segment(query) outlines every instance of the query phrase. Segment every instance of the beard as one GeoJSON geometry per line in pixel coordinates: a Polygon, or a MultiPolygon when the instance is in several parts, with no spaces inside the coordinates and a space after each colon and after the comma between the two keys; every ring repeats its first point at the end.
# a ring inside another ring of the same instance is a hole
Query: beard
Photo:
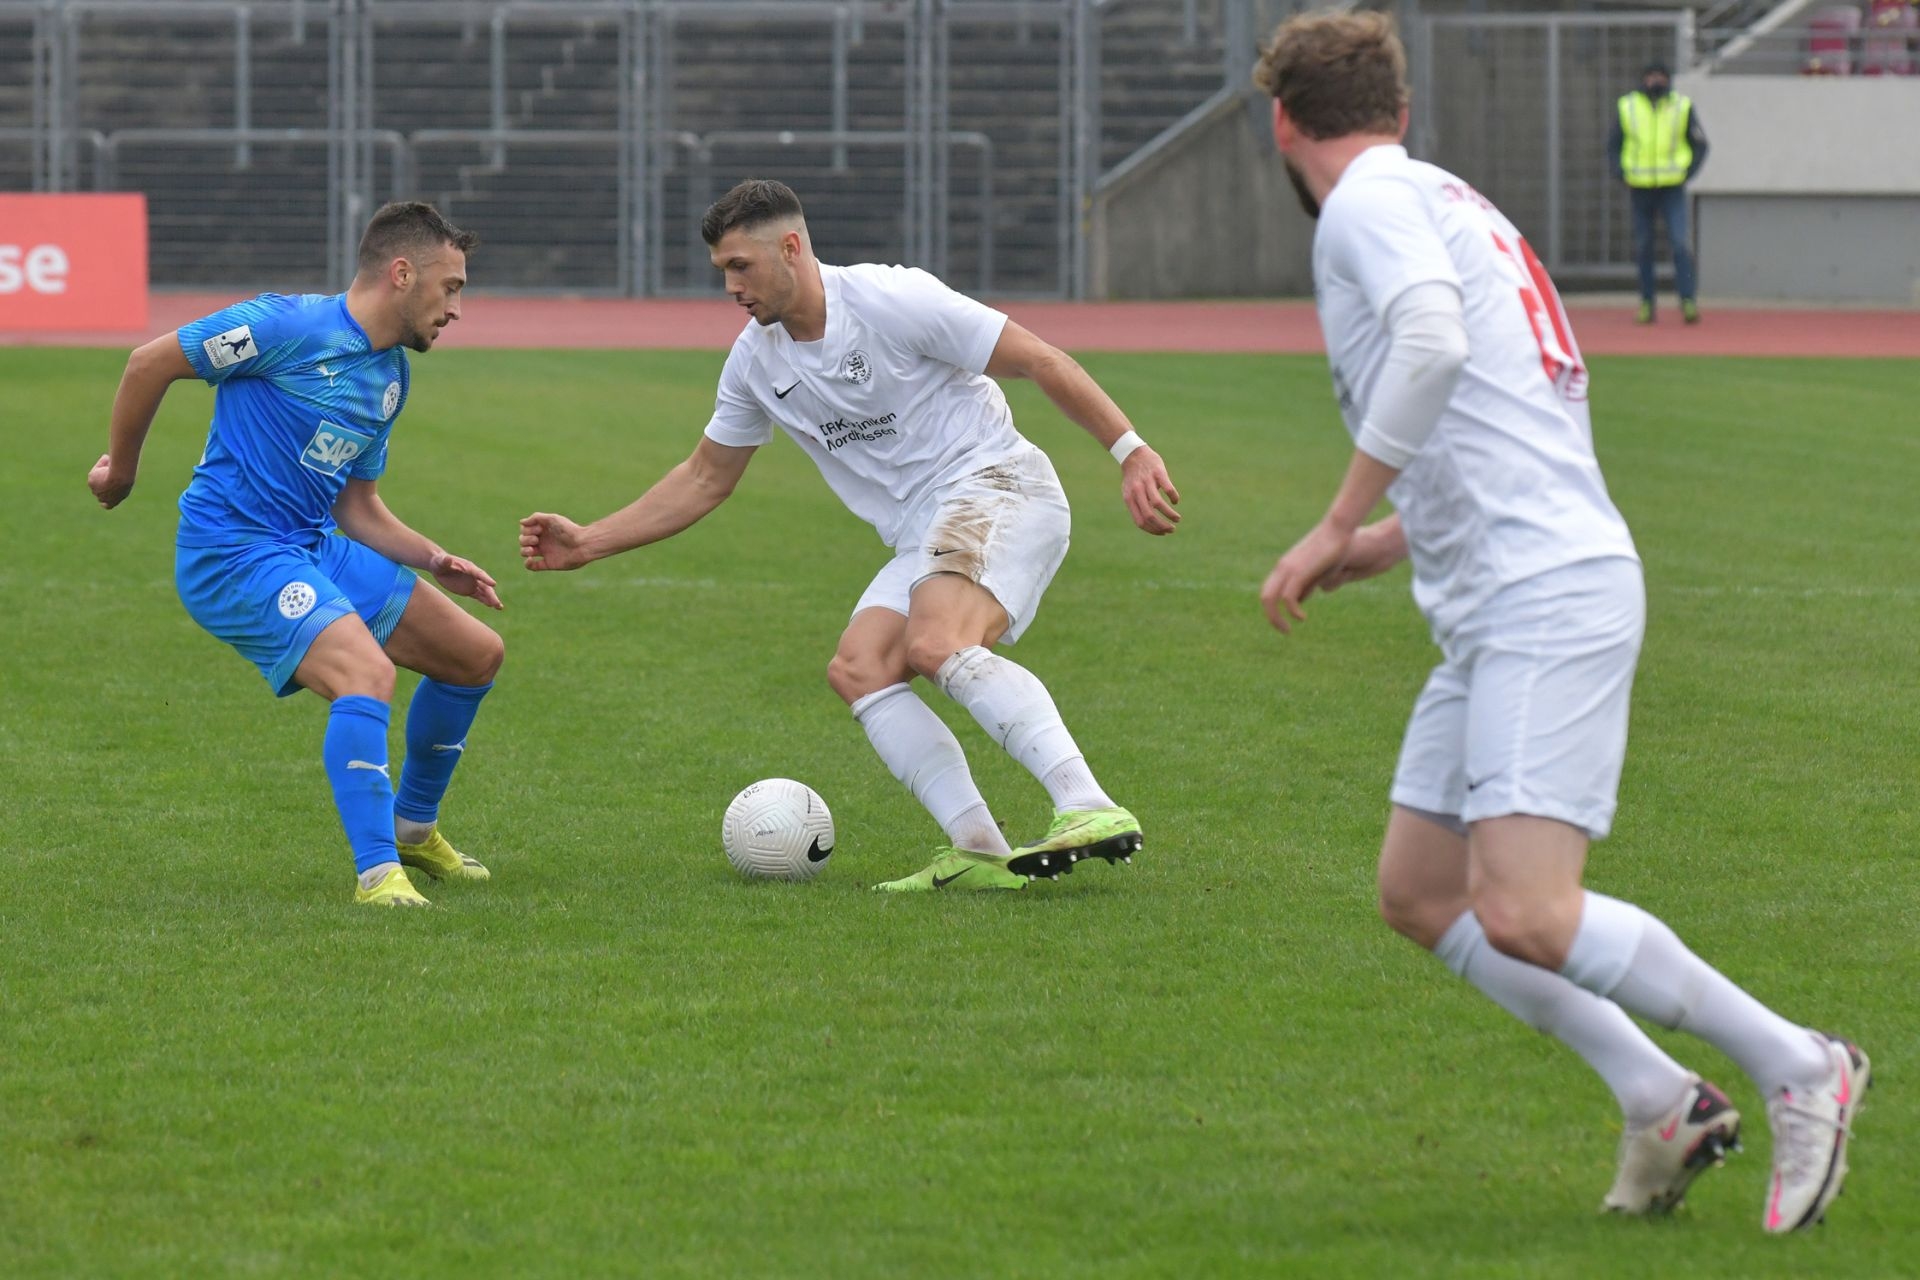
{"type": "Polygon", "coordinates": [[[1313,195],[1303,175],[1291,159],[1283,156],[1283,164],[1290,182],[1306,215],[1311,219],[1317,220],[1321,210],[1320,202],[1313,195]]]}
{"type": "Polygon", "coordinates": [[[430,351],[438,331],[435,325],[430,321],[410,321],[400,344],[421,354],[430,351]]]}

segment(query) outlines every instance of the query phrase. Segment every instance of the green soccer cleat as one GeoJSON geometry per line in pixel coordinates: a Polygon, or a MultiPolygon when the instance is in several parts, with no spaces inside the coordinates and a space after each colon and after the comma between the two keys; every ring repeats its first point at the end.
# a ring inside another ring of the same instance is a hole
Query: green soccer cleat
{"type": "Polygon", "coordinates": [[[1639,305],[1636,315],[1636,323],[1644,325],[1655,323],[1656,316],[1654,303],[1650,301],[1642,301],[1639,305]]]}
{"type": "Polygon", "coordinates": [[[1689,298],[1680,300],[1680,308],[1684,324],[1692,325],[1700,322],[1700,312],[1696,300],[1689,298]]]}
{"type": "Polygon", "coordinates": [[[416,844],[397,843],[399,861],[404,865],[422,870],[435,879],[457,879],[485,881],[490,879],[490,872],[482,863],[458,851],[441,835],[436,826],[424,842],[416,844]]]}
{"type": "Polygon", "coordinates": [[[883,892],[926,892],[946,890],[1017,890],[1025,888],[1028,878],[1009,871],[1007,858],[948,847],[936,849],[936,856],[930,865],[911,876],[874,885],[873,890],[883,892]]]}
{"type": "Polygon", "coordinates": [[[1008,871],[1021,876],[1054,878],[1072,871],[1075,862],[1090,858],[1129,862],[1144,843],[1138,820],[1125,808],[1115,806],[1096,810],[1068,811],[1057,814],[1046,836],[1038,842],[1016,848],[1006,863],[1008,871]]]}
{"type": "Polygon", "coordinates": [[[356,887],[354,900],[357,904],[393,907],[426,907],[432,904],[415,890],[407,876],[404,867],[395,867],[370,888],[356,887]]]}

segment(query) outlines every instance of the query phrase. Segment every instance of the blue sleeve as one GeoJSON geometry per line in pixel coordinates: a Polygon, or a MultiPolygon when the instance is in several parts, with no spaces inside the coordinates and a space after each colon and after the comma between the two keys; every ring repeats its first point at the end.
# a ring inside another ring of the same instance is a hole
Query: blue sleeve
{"type": "Polygon", "coordinates": [[[355,459],[346,469],[347,475],[355,479],[375,481],[384,473],[387,463],[390,432],[381,436],[373,447],[355,459]]]}
{"type": "Polygon", "coordinates": [[[180,327],[178,337],[183,353],[198,376],[213,386],[233,377],[264,376],[285,363],[288,356],[298,351],[305,333],[301,310],[283,295],[261,294],[180,327]]]}

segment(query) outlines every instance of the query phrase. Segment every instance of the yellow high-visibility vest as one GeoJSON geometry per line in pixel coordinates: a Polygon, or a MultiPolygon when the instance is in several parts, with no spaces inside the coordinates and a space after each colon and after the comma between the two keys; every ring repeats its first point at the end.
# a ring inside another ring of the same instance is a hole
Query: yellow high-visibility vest
{"type": "Polygon", "coordinates": [[[1657,103],[1641,91],[1633,91],[1617,100],[1623,141],[1621,163],[1626,182],[1633,187],[1650,188],[1677,186],[1685,181],[1693,154],[1687,135],[1692,101],[1683,94],[1670,93],[1657,103]]]}

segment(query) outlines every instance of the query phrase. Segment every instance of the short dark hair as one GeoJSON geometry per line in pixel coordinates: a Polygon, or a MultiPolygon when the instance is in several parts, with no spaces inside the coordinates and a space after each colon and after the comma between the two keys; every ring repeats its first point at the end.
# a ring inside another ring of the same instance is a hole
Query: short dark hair
{"type": "Polygon", "coordinates": [[[707,209],[702,219],[701,230],[704,241],[711,247],[716,245],[728,232],[737,228],[753,229],[770,222],[804,217],[801,202],[792,189],[777,180],[750,179],[735,186],[707,209]]]}
{"type": "Polygon", "coordinates": [[[1286,113],[1306,136],[1319,141],[1358,134],[1390,134],[1398,131],[1400,113],[1409,104],[1405,53],[1392,18],[1380,12],[1323,11],[1298,14],[1279,25],[1253,69],[1256,86],[1279,100],[1286,113]]]}
{"type": "Polygon", "coordinates": [[[480,241],[476,234],[456,227],[429,203],[418,201],[398,201],[385,204],[374,214],[361,238],[358,251],[358,268],[362,271],[379,271],[397,257],[419,258],[443,245],[450,245],[463,253],[470,252],[480,241]]]}

